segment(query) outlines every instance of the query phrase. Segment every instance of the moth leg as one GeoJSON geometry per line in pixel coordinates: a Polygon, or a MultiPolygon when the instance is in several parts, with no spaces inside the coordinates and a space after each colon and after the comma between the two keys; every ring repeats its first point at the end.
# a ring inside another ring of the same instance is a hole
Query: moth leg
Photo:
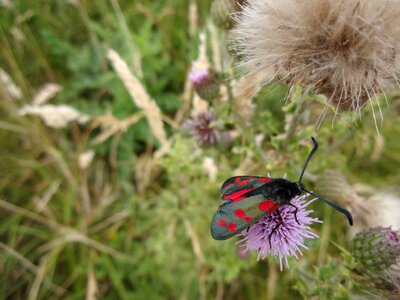
{"type": "Polygon", "coordinates": [[[280,223],[275,226],[271,232],[269,236],[269,243],[270,249],[272,249],[271,244],[271,238],[274,233],[283,223],[283,219],[280,213],[279,209],[279,207],[276,211],[280,220],[280,223]]]}
{"type": "Polygon", "coordinates": [[[295,220],[299,225],[301,225],[298,220],[297,217],[298,208],[296,206],[289,202],[289,203],[286,204],[294,208],[295,208],[294,214],[295,220]]]}

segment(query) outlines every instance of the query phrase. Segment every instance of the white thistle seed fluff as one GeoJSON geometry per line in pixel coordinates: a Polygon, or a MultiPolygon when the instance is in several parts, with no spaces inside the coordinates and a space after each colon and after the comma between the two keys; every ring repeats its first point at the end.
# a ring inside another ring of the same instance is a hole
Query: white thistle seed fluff
{"type": "Polygon", "coordinates": [[[236,17],[238,24],[235,30],[236,49],[242,57],[242,63],[250,74],[262,75],[258,83],[262,85],[274,78],[290,86],[299,84],[307,88],[327,95],[329,103],[340,109],[358,110],[376,94],[386,91],[396,83],[400,68],[399,58],[400,54],[400,0],[251,0],[236,17]]]}

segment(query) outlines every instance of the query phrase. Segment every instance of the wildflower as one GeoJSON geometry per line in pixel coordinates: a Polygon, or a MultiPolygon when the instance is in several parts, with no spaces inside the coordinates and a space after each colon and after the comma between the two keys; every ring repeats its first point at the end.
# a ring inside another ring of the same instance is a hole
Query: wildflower
{"type": "Polygon", "coordinates": [[[230,141],[230,136],[228,132],[221,131],[220,129],[216,127],[216,115],[210,111],[202,112],[197,114],[193,117],[184,122],[182,127],[188,131],[195,139],[201,146],[210,146],[220,144],[224,144],[230,141]]]}
{"type": "Polygon", "coordinates": [[[381,295],[385,295],[387,299],[398,299],[398,294],[394,295],[399,291],[400,283],[400,235],[398,231],[393,230],[389,227],[379,227],[370,228],[356,234],[352,241],[352,255],[359,264],[357,272],[361,275],[360,279],[376,293],[381,295]]]}
{"type": "Polygon", "coordinates": [[[352,241],[353,257],[364,267],[366,271],[376,272],[377,271],[383,271],[389,268],[392,264],[396,264],[396,260],[400,255],[400,237],[398,232],[394,231],[389,227],[375,227],[368,230],[356,234],[352,241]]]}
{"type": "Polygon", "coordinates": [[[209,69],[198,69],[194,66],[189,74],[189,79],[192,83],[193,87],[197,94],[203,99],[210,101],[219,96],[219,85],[215,77],[215,74],[209,69]]]}
{"type": "Polygon", "coordinates": [[[316,218],[308,217],[314,211],[305,209],[313,200],[306,202],[306,198],[310,195],[306,194],[305,195],[296,197],[292,199],[291,204],[297,207],[297,215],[294,214],[295,208],[288,205],[280,206],[279,211],[282,221],[277,212],[268,215],[251,226],[246,230],[242,232],[244,239],[242,240],[245,244],[247,250],[255,250],[258,254],[258,259],[263,259],[269,254],[278,257],[280,262],[280,269],[283,270],[283,260],[288,268],[288,257],[292,256],[298,259],[298,254],[302,255],[301,248],[308,249],[303,242],[307,238],[313,239],[319,237],[311,231],[309,225],[316,222],[322,222],[316,218]],[[296,216],[298,221],[299,223],[296,222],[296,216]]]}
{"type": "Polygon", "coordinates": [[[268,82],[274,77],[290,85],[301,85],[326,95],[331,103],[338,109],[358,110],[377,93],[384,92],[396,82],[400,67],[398,62],[400,37],[400,0],[372,0],[368,1],[350,0],[346,1],[324,0],[295,1],[291,0],[254,0],[247,3],[237,17],[238,24],[235,29],[238,50],[243,56],[242,62],[250,73],[263,75],[258,84],[268,82]]]}

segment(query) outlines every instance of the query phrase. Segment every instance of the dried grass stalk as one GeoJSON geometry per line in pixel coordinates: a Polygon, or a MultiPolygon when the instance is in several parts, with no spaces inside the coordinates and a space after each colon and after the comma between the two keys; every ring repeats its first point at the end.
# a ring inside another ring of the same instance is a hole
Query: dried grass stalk
{"type": "Polygon", "coordinates": [[[1,68],[0,69],[0,85],[2,85],[4,89],[12,99],[17,100],[21,99],[23,95],[21,90],[14,82],[8,73],[6,72],[1,68]]]}
{"type": "Polygon", "coordinates": [[[133,101],[137,106],[143,110],[148,120],[151,129],[154,135],[158,140],[162,146],[168,144],[167,138],[162,120],[161,111],[153,99],[149,96],[144,87],[140,82],[133,74],[129,69],[129,68],[116,51],[109,49],[107,55],[119,77],[122,81],[131,96],[133,101]]]}
{"type": "Polygon", "coordinates": [[[53,105],[47,104],[39,106],[35,105],[27,105],[21,108],[18,112],[20,116],[29,115],[36,115],[42,118],[46,125],[50,127],[57,128],[63,128],[67,126],[71,122],[75,121],[79,123],[86,123],[90,118],[88,115],[84,114],[69,106],[65,105],[53,105]]]}
{"type": "Polygon", "coordinates": [[[52,83],[47,83],[41,88],[39,90],[34,96],[32,102],[35,105],[41,105],[46,103],[52,98],[59,92],[62,90],[62,86],[58,84],[52,83]]]}
{"type": "Polygon", "coordinates": [[[218,173],[218,168],[215,162],[214,158],[210,157],[205,157],[203,160],[203,162],[202,167],[205,173],[207,174],[210,181],[215,181],[218,173]]]}
{"type": "Polygon", "coordinates": [[[95,154],[93,150],[89,150],[79,154],[78,159],[78,165],[81,170],[84,170],[88,168],[92,162],[95,154]]]}
{"type": "Polygon", "coordinates": [[[253,118],[255,112],[255,108],[256,108],[254,103],[253,98],[257,93],[258,89],[253,83],[253,78],[248,76],[244,76],[239,79],[232,82],[232,91],[234,100],[234,104],[235,110],[239,116],[245,121],[243,122],[250,123],[253,118]]]}

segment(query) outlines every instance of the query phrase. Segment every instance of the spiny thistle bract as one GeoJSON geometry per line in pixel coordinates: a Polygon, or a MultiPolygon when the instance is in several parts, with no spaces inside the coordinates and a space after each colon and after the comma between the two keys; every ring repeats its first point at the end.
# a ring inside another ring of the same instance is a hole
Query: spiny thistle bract
{"type": "Polygon", "coordinates": [[[257,83],[262,84],[276,78],[289,85],[302,85],[309,89],[325,94],[329,103],[340,109],[358,110],[376,94],[387,91],[396,81],[400,68],[399,60],[400,50],[400,0],[310,0],[306,1],[292,0],[253,0],[248,3],[237,16],[237,25],[235,29],[237,49],[243,57],[242,63],[250,73],[263,74],[263,78],[257,83]]]}
{"type": "Polygon", "coordinates": [[[376,227],[356,234],[352,241],[353,255],[358,262],[364,267],[366,271],[373,272],[379,272],[388,269],[391,265],[396,263],[396,259],[400,256],[400,238],[397,232],[389,228],[381,227],[376,227]]]}
{"type": "Polygon", "coordinates": [[[206,100],[211,101],[216,98],[219,94],[220,87],[214,72],[210,69],[200,70],[194,67],[193,67],[189,74],[189,78],[192,83],[193,87],[196,92],[202,99],[206,100]]]}

